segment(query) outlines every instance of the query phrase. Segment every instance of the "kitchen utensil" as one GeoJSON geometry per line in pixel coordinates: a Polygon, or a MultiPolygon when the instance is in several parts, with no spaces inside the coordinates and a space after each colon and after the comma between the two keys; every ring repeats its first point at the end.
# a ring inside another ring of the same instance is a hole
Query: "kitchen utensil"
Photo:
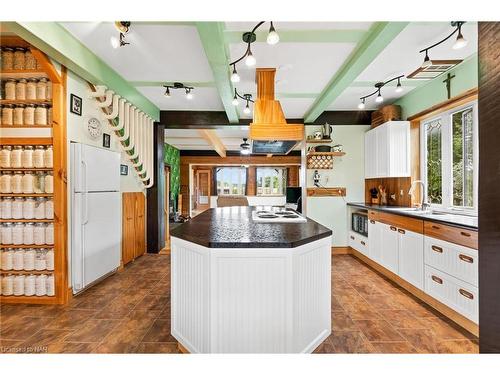
{"type": "Polygon", "coordinates": [[[332,126],[327,123],[325,123],[322,127],[322,135],[323,139],[331,139],[332,129],[333,131],[332,126]]]}
{"type": "Polygon", "coordinates": [[[331,146],[323,145],[318,145],[320,146],[315,146],[315,152],[330,152],[331,150],[331,146]]]}
{"type": "Polygon", "coordinates": [[[317,140],[321,140],[323,137],[323,133],[321,131],[318,131],[314,132],[314,139],[317,140]]]}
{"type": "Polygon", "coordinates": [[[343,146],[340,144],[339,144],[332,146],[333,153],[334,152],[342,152],[343,150],[343,146]]]}

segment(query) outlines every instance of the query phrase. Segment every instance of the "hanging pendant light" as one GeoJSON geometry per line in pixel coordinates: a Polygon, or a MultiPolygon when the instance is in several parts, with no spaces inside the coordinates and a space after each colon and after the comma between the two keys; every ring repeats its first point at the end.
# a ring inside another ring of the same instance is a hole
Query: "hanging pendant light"
{"type": "Polygon", "coordinates": [[[246,105],[243,112],[246,114],[250,114],[251,112],[249,105],[249,102],[247,101],[246,105]]]}
{"type": "Polygon", "coordinates": [[[267,38],[267,43],[270,45],[274,45],[278,43],[279,41],[279,36],[275,29],[272,20],[271,23],[269,31],[267,38]]]}

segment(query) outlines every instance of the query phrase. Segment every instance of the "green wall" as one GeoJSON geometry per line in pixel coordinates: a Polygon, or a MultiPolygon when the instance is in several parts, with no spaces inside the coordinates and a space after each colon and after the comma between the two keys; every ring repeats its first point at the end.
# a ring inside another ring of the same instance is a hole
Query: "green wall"
{"type": "MultiPolygon", "coordinates": [[[[404,119],[422,111],[448,99],[447,96],[446,84],[442,82],[446,77],[447,72],[430,81],[424,85],[413,90],[394,103],[402,107],[402,118],[404,119]]],[[[450,74],[455,75],[451,82],[451,97],[456,96],[468,90],[478,86],[478,58],[476,53],[465,60],[454,68],[449,71],[450,74]]]]}
{"type": "Polygon", "coordinates": [[[166,143],[164,145],[164,163],[170,166],[170,195],[171,199],[174,203],[174,208],[177,209],[177,198],[179,194],[180,186],[180,151],[176,148],[166,143]]]}

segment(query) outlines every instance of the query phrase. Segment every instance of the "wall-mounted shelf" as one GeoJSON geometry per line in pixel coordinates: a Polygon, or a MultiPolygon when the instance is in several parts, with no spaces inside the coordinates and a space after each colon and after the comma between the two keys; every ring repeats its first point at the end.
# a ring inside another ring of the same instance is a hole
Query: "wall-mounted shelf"
{"type": "Polygon", "coordinates": [[[24,79],[31,78],[48,78],[48,76],[44,71],[35,69],[33,70],[29,70],[25,69],[27,70],[1,70],[0,73],[3,79],[7,79],[14,78],[12,79],[26,78],[24,79]]]}
{"type": "Polygon", "coordinates": [[[12,248],[16,249],[17,248],[21,249],[34,248],[34,249],[41,248],[54,248],[54,245],[50,245],[46,244],[42,245],[17,245],[9,244],[3,245],[4,244],[0,245],[0,248],[12,248]]]}
{"type": "Polygon", "coordinates": [[[327,144],[332,142],[332,139],[307,139],[306,141],[307,143],[316,144],[327,144]]]}
{"type": "Polygon", "coordinates": [[[43,223],[54,222],[54,219],[0,219],[0,223],[8,222],[12,222],[31,223],[36,223],[40,222],[43,223]]]}
{"type": "Polygon", "coordinates": [[[4,171],[2,172],[9,171],[21,171],[25,172],[30,171],[34,172],[41,171],[53,171],[53,168],[0,168],[0,171],[4,171]]]}
{"type": "Polygon", "coordinates": [[[2,145],[19,145],[23,146],[24,145],[52,145],[53,143],[53,138],[51,137],[39,137],[35,138],[21,137],[2,137],[2,145]]]}
{"type": "Polygon", "coordinates": [[[31,274],[36,275],[45,274],[49,275],[54,273],[54,271],[52,270],[0,270],[0,274],[9,274],[18,275],[16,274],[22,275],[31,274]]]}
{"type": "Polygon", "coordinates": [[[1,192],[0,197],[39,197],[51,197],[54,195],[52,194],[26,194],[6,193],[2,193],[1,192]]]}
{"type": "Polygon", "coordinates": [[[346,196],[346,188],[344,187],[317,187],[313,188],[307,188],[307,196],[311,197],[332,196],[342,196],[342,197],[346,196]]]}
{"type": "Polygon", "coordinates": [[[4,105],[7,104],[41,104],[52,105],[52,100],[34,100],[36,99],[30,100],[21,100],[15,99],[17,100],[12,100],[2,99],[1,101],[0,99],[0,104],[4,105]]]}
{"type": "Polygon", "coordinates": [[[0,124],[0,128],[14,129],[25,128],[23,129],[38,128],[52,128],[52,125],[6,125],[2,124],[1,126],[0,124]]]}
{"type": "Polygon", "coordinates": [[[346,153],[344,152],[309,152],[307,155],[308,157],[313,156],[329,156],[340,157],[346,155],[346,153]]]}
{"type": "Polygon", "coordinates": [[[0,296],[0,301],[4,303],[23,303],[34,304],[32,303],[41,304],[53,304],[57,303],[57,296],[4,296],[0,296]]]}

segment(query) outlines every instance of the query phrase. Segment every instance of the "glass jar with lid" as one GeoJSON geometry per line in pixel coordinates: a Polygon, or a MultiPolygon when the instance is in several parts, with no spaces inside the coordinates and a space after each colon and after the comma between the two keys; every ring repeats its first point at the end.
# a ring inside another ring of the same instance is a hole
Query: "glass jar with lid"
{"type": "Polygon", "coordinates": [[[54,249],[50,248],[51,249],[47,249],[46,256],[46,264],[47,270],[54,270],[54,249]]]}
{"type": "Polygon", "coordinates": [[[2,197],[0,201],[0,210],[1,214],[0,217],[3,219],[12,219],[12,206],[13,198],[11,197],[2,197]]]}
{"type": "Polygon", "coordinates": [[[47,100],[51,100],[52,98],[52,83],[53,82],[49,81],[47,83],[47,93],[46,98],[47,100]]]}
{"type": "Polygon", "coordinates": [[[53,223],[47,223],[45,227],[45,243],[49,245],[53,245],[54,243],[54,227],[53,223]]]}
{"type": "Polygon", "coordinates": [[[53,174],[52,172],[48,172],[45,174],[44,183],[44,187],[45,193],[50,194],[52,194],[54,191],[53,178],[53,174]]]}
{"type": "Polygon", "coordinates": [[[21,171],[15,171],[13,175],[12,174],[11,185],[11,189],[12,193],[18,194],[22,193],[22,182],[23,172],[21,171]]]}
{"type": "Polygon", "coordinates": [[[20,47],[16,47],[14,52],[14,56],[13,67],[16,70],[24,70],[25,68],[25,48],[20,47]]]}
{"type": "MultiPolygon", "coordinates": [[[[11,245],[12,243],[12,230],[13,224],[11,223],[4,223],[2,224],[1,225],[1,241],[2,245],[11,245]]],[[[2,265],[3,267],[3,263],[2,261],[2,265]]]]}
{"type": "Polygon", "coordinates": [[[32,274],[28,275],[25,275],[25,280],[24,295],[27,296],[32,296],[35,294],[35,290],[36,276],[32,274]]]}
{"type": "Polygon", "coordinates": [[[1,150],[0,151],[0,168],[10,168],[11,166],[11,158],[12,146],[3,146],[1,150]]]}
{"type": "Polygon", "coordinates": [[[47,79],[45,78],[40,78],[38,82],[37,83],[36,96],[38,100],[46,100],[47,98],[47,79]]]}
{"type": "Polygon", "coordinates": [[[36,203],[35,198],[30,197],[26,197],[23,203],[23,219],[34,219],[35,217],[35,209],[36,203]]]}
{"type": "Polygon", "coordinates": [[[16,83],[16,100],[25,100],[26,98],[27,79],[21,78],[16,83]]]}
{"type": "Polygon", "coordinates": [[[13,286],[13,295],[16,296],[23,296],[25,293],[24,289],[25,281],[25,275],[17,275],[14,277],[13,286]]]}
{"type": "Polygon", "coordinates": [[[48,106],[44,104],[40,104],[42,105],[37,105],[35,108],[35,125],[47,125],[47,114],[48,106]]]}
{"type": "Polygon", "coordinates": [[[27,49],[25,52],[25,69],[28,70],[35,70],[37,67],[37,61],[30,49],[27,49]]]}
{"type": "Polygon", "coordinates": [[[26,99],[29,100],[36,100],[37,98],[37,84],[38,80],[35,78],[32,78],[28,79],[26,87],[26,99]]]}
{"type": "Polygon", "coordinates": [[[44,270],[46,270],[46,250],[44,249],[38,249],[36,250],[35,261],[35,270],[39,271],[44,270]]]}
{"type": "Polygon", "coordinates": [[[2,276],[2,288],[1,288],[3,297],[4,296],[9,296],[13,295],[13,293],[14,275],[10,274],[9,274],[2,276]]]}
{"type": "Polygon", "coordinates": [[[46,281],[46,295],[49,296],[54,296],[55,294],[55,281],[54,276],[55,275],[51,274],[49,275],[48,275],[45,281],[46,281]]]}
{"type": "Polygon", "coordinates": [[[46,147],[44,154],[44,167],[47,168],[53,168],[53,149],[52,145],[50,145],[46,147]]]}
{"type": "Polygon", "coordinates": [[[12,78],[11,79],[7,79],[5,84],[4,91],[5,96],[4,94],[6,100],[15,100],[16,98],[16,80],[12,78]]]}
{"type": "Polygon", "coordinates": [[[36,223],[34,226],[34,244],[37,245],[44,245],[45,243],[45,224],[43,223],[36,223]]]}
{"type": "Polygon", "coordinates": [[[44,159],[45,147],[41,145],[36,145],[33,154],[33,167],[36,168],[44,168],[44,159]]]}
{"type": "Polygon", "coordinates": [[[2,69],[5,70],[10,70],[14,69],[14,49],[10,47],[3,47],[2,50],[2,69]]]}
{"type": "Polygon", "coordinates": [[[33,104],[26,104],[24,110],[24,115],[23,119],[24,125],[29,126],[30,126],[35,124],[35,105],[33,104]]]}
{"type": "Polygon", "coordinates": [[[22,167],[25,168],[33,168],[33,159],[34,147],[30,145],[24,147],[21,160],[22,160],[22,167]]]}
{"type": "Polygon", "coordinates": [[[22,166],[22,157],[23,147],[21,146],[14,146],[11,153],[11,168],[21,168],[22,166]]]}
{"type": "Polygon", "coordinates": [[[24,268],[24,253],[25,253],[24,249],[16,249],[14,253],[13,260],[13,269],[16,270],[23,270],[24,268]]]}
{"type": "Polygon", "coordinates": [[[36,172],[34,179],[34,193],[39,194],[45,193],[45,178],[46,174],[43,172],[36,172]]]}
{"type": "Polygon", "coordinates": [[[33,173],[31,172],[25,172],[23,176],[22,182],[23,192],[25,194],[33,194],[34,192],[34,181],[35,177],[33,173]]]}
{"type": "Polygon", "coordinates": [[[34,212],[34,218],[37,219],[45,219],[46,217],[45,212],[45,208],[46,198],[41,197],[37,197],[35,201],[34,212]]]}
{"type": "Polygon", "coordinates": [[[10,248],[5,248],[7,249],[3,249],[1,256],[1,269],[5,271],[7,271],[12,270],[13,266],[14,249],[10,248]]]}
{"type": "Polygon", "coordinates": [[[35,292],[36,296],[45,296],[47,293],[46,285],[47,275],[43,274],[41,275],[36,276],[35,285],[35,292]]]}
{"type": "Polygon", "coordinates": [[[48,219],[53,219],[54,217],[54,208],[53,199],[51,198],[47,198],[45,202],[45,218],[48,219]]]}
{"type": "Polygon", "coordinates": [[[14,106],[11,104],[6,104],[2,106],[2,125],[13,125],[13,116],[14,106]]]}
{"type": "Polygon", "coordinates": [[[34,270],[34,264],[35,260],[36,250],[32,248],[27,248],[29,249],[25,249],[24,260],[24,270],[25,270],[29,271],[34,270]]]}
{"type": "Polygon", "coordinates": [[[17,104],[19,105],[15,105],[13,113],[13,125],[18,125],[16,126],[23,125],[24,119],[24,113],[25,105],[21,104],[17,104]]]}
{"type": "Polygon", "coordinates": [[[51,106],[49,106],[47,110],[47,125],[52,126],[53,124],[53,119],[52,115],[53,111],[51,106]]]}
{"type": "Polygon", "coordinates": [[[20,222],[15,222],[12,228],[12,244],[15,245],[22,245],[23,243],[24,223],[20,222]]]}
{"type": "Polygon", "coordinates": [[[23,244],[26,245],[33,245],[34,241],[34,223],[30,223],[32,222],[28,223],[25,223],[23,231],[23,244]]]}
{"type": "Polygon", "coordinates": [[[23,215],[23,210],[24,198],[20,197],[15,197],[13,200],[12,205],[12,209],[11,214],[12,212],[12,218],[17,220],[18,219],[22,219],[23,215]]]}
{"type": "Polygon", "coordinates": [[[7,193],[12,193],[11,181],[12,179],[12,172],[3,172],[0,176],[0,193],[9,194],[7,193]]]}

